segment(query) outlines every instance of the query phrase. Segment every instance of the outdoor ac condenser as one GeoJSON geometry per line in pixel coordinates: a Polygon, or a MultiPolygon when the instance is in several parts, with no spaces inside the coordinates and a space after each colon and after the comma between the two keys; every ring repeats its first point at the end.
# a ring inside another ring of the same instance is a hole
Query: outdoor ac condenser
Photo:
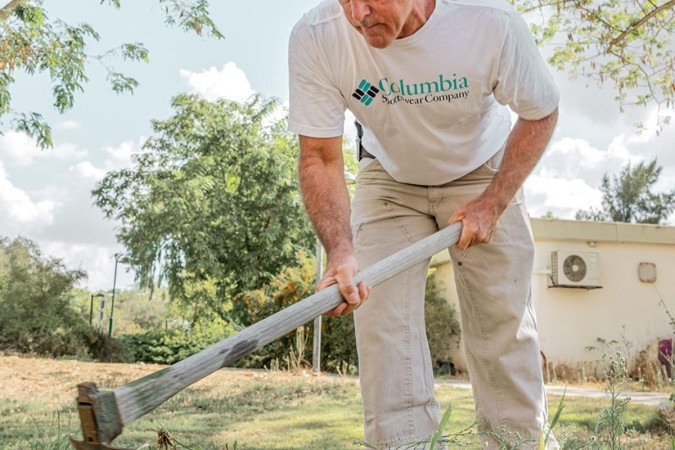
{"type": "Polygon", "coordinates": [[[600,283],[599,253],[594,251],[562,250],[558,250],[551,253],[551,287],[565,287],[593,289],[602,287],[600,283]]]}

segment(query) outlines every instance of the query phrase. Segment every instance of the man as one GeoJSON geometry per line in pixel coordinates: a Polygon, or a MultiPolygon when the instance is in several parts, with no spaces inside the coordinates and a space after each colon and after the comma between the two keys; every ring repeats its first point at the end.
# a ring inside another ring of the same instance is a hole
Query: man
{"type": "MultiPolygon", "coordinates": [[[[432,369],[424,326],[424,289],[428,260],[372,290],[362,283],[355,287],[352,278],[358,270],[459,220],[464,225],[458,245],[450,249],[460,301],[463,338],[473,390],[482,445],[492,448],[528,439],[534,448],[549,430],[530,284],[534,247],[521,187],[547,146],[557,119],[558,92],[523,19],[504,0],[326,0],[306,14],[293,29],[289,44],[290,92],[289,130],[300,134],[299,176],[307,211],[328,253],[327,269],[317,289],[337,283],[345,301],[332,312],[335,316],[354,312],[367,441],[384,450],[429,437],[439,424],[439,407],[434,397],[432,369]],[[350,109],[365,130],[350,223],[350,202],[343,178],[342,143],[344,111],[350,109]],[[519,117],[512,130],[508,111],[507,104],[519,117]]],[[[549,438],[549,448],[558,448],[555,439],[549,438]]]]}

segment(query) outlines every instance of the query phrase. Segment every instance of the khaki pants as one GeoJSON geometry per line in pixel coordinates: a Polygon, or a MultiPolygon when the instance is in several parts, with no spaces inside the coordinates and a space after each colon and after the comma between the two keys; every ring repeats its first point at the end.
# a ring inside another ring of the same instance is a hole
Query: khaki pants
{"type": "MultiPolygon", "coordinates": [[[[454,247],[449,249],[453,264],[460,303],[463,341],[473,388],[478,426],[483,448],[497,448],[499,441],[512,442],[532,437],[531,448],[538,448],[539,434],[548,427],[547,412],[535,316],[531,298],[531,279],[534,243],[521,191],[500,219],[498,229],[491,243],[474,246],[463,252],[454,247]]],[[[379,448],[388,449],[429,437],[439,424],[439,406],[435,398],[431,360],[425,332],[424,311],[425,282],[429,261],[425,261],[374,288],[370,297],[354,314],[365,422],[365,440],[379,448]]],[[[443,186],[420,186],[398,183],[387,174],[377,160],[364,159],[360,162],[356,190],[352,205],[352,227],[356,256],[362,269],[446,226],[450,216],[459,205],[480,195],[493,178],[501,158],[499,152],[496,157],[465,177],[443,186]]],[[[548,448],[559,448],[552,436],[548,448]]]]}

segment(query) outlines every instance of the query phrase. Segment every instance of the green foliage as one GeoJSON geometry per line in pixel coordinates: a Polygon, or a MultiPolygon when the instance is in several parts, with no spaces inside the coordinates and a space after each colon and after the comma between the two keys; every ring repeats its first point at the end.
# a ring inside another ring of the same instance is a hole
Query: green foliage
{"type": "Polygon", "coordinates": [[[432,271],[427,279],[425,297],[425,319],[427,331],[427,337],[431,354],[432,362],[435,369],[440,369],[439,362],[452,362],[451,354],[457,347],[458,342],[456,338],[461,334],[461,329],[456,309],[450,304],[442,294],[437,284],[432,271]]]}
{"type": "Polygon", "coordinates": [[[313,294],[315,290],[315,272],[316,268],[314,259],[302,251],[297,254],[295,263],[278,274],[267,284],[258,289],[243,292],[235,296],[231,312],[234,319],[239,323],[249,325],[253,324],[313,294]]]}
{"type": "Polygon", "coordinates": [[[641,162],[633,168],[629,163],[624,167],[619,175],[615,175],[610,179],[606,173],[603,177],[601,189],[603,194],[602,209],[596,209],[592,208],[588,211],[579,210],[576,214],[576,220],[609,221],[635,223],[662,224],[675,209],[675,190],[662,193],[653,193],[652,189],[658,180],[663,167],[657,165],[657,160],[655,159],[649,163],[641,162]]]}
{"type": "Polygon", "coordinates": [[[182,328],[162,329],[152,329],[142,333],[122,335],[121,339],[128,359],[137,362],[164,364],[172,364],[180,361],[226,338],[234,333],[234,329],[226,323],[217,319],[212,321],[199,324],[188,330],[182,328]]]}
{"type": "Polygon", "coordinates": [[[166,279],[172,297],[190,309],[192,322],[211,312],[216,312],[226,319],[230,316],[231,300],[237,293],[258,288],[295,261],[295,254],[299,249],[311,247],[314,238],[299,193],[296,176],[296,141],[285,129],[283,121],[267,126],[265,120],[275,110],[275,103],[254,98],[244,105],[224,100],[210,102],[193,95],[179,95],[171,101],[176,114],[167,121],[153,121],[154,136],[145,141],[143,153],[135,155],[134,168],[109,173],[94,190],[95,202],[109,218],[119,219],[122,224],[116,238],[126,247],[127,259],[138,275],[141,287],[152,287],[166,279]]]}
{"type": "Polygon", "coordinates": [[[565,403],[566,387],[559,402],[556,410],[550,421],[548,430],[546,430],[546,435],[542,434],[540,437],[540,450],[546,450],[549,442],[552,436],[552,430],[556,427],[560,420],[562,412],[565,407],[565,403]],[[543,442],[541,441],[543,437],[543,442]]]}
{"type": "MultiPolygon", "coordinates": [[[[248,325],[255,323],[315,293],[315,259],[300,251],[297,266],[286,268],[268,284],[259,289],[245,292],[235,297],[232,311],[239,322],[248,325]]],[[[427,334],[433,362],[436,367],[440,361],[451,361],[450,353],[456,344],[455,338],[461,332],[455,309],[442,296],[431,274],[427,280],[425,316],[427,323],[427,334]]],[[[353,315],[338,317],[322,317],[321,370],[336,373],[356,373],[358,363],[356,348],[353,315]]],[[[297,349],[295,332],[290,334],[264,347],[238,364],[244,367],[272,367],[276,361],[283,361],[289,354],[292,348],[297,349]]],[[[304,357],[308,362],[311,358],[312,346],[307,344],[304,357]]],[[[313,335],[313,324],[308,324],[307,336],[313,335]]]]}
{"type": "MultiPolygon", "coordinates": [[[[88,62],[95,60],[104,66],[112,89],[117,93],[132,92],[139,85],[136,80],[115,70],[112,64],[115,59],[149,62],[149,51],[140,43],[125,43],[100,55],[92,55],[86,52],[91,42],[100,40],[99,34],[88,24],[71,25],[59,20],[51,20],[44,9],[42,0],[15,0],[0,8],[0,119],[8,115],[11,127],[34,137],[41,148],[52,147],[51,129],[40,113],[34,112],[28,113],[13,111],[11,107],[11,86],[15,81],[13,74],[18,71],[31,75],[46,73],[50,77],[55,108],[60,114],[72,108],[76,93],[82,91],[88,79],[86,72],[88,62]]],[[[217,38],[223,37],[209,16],[207,0],[157,0],[166,18],[166,24],[202,35],[204,32],[217,38]]],[[[117,8],[121,6],[121,0],[100,0],[101,4],[107,3],[117,8]]]]}
{"type": "MultiPolygon", "coordinates": [[[[671,0],[658,0],[646,2],[637,2],[626,0],[603,1],[599,0],[557,0],[546,2],[535,0],[512,1],[523,12],[532,12],[533,31],[540,44],[551,43],[554,49],[549,61],[556,68],[567,71],[574,77],[581,75],[602,84],[610,82],[617,91],[616,99],[621,105],[632,104],[642,105],[655,104],[671,108],[675,97],[675,48],[672,44],[672,36],[675,31],[675,2],[671,0]]],[[[661,117],[661,124],[669,123],[669,116],[661,117]]]]}
{"type": "Polygon", "coordinates": [[[621,353],[617,352],[615,356],[611,356],[603,355],[603,362],[607,363],[608,367],[605,371],[605,380],[606,390],[610,398],[610,405],[606,408],[601,410],[598,416],[595,432],[606,435],[606,441],[612,450],[622,448],[621,441],[621,436],[625,433],[627,426],[623,419],[627,406],[630,401],[630,397],[620,398],[621,394],[629,387],[629,381],[627,373],[626,362],[621,353]]]}
{"type": "Polygon", "coordinates": [[[443,437],[443,431],[447,425],[449,421],[452,411],[452,405],[450,404],[444,413],[442,418],[437,429],[432,436],[429,447],[431,449],[436,449],[437,444],[443,437]]]}
{"type": "Polygon", "coordinates": [[[114,316],[115,322],[115,334],[137,333],[146,330],[164,328],[168,326],[175,326],[179,320],[180,314],[171,307],[166,289],[159,289],[151,294],[147,291],[134,289],[117,291],[114,316]]]}
{"type": "Polygon", "coordinates": [[[71,292],[75,284],[85,276],[84,272],[77,270],[68,270],[59,259],[43,257],[37,245],[25,238],[18,238],[11,242],[6,239],[0,239],[0,347],[17,351],[51,355],[52,356],[87,354],[90,335],[90,329],[84,318],[71,306],[71,292]]]}
{"type": "Polygon", "coordinates": [[[59,410],[52,413],[51,421],[48,426],[42,426],[42,424],[36,424],[31,439],[22,444],[24,449],[29,450],[68,450],[73,447],[68,437],[68,433],[76,429],[73,418],[59,410]]]}
{"type": "MultiPolygon", "coordinates": [[[[245,292],[235,297],[232,312],[240,323],[248,325],[255,323],[315,293],[315,259],[302,252],[298,252],[296,266],[285,269],[260,289],[245,292]]],[[[343,317],[324,317],[322,321],[322,337],[321,360],[322,370],[333,372],[343,371],[352,372],[356,371],[357,361],[353,316],[343,317]]],[[[237,364],[244,367],[271,367],[288,357],[292,349],[296,351],[304,346],[298,346],[296,342],[296,334],[293,332],[269,344],[237,364]]],[[[306,345],[304,355],[295,355],[296,360],[311,360],[312,345],[306,345]]],[[[310,337],[313,333],[313,323],[305,334],[310,337]]]]}

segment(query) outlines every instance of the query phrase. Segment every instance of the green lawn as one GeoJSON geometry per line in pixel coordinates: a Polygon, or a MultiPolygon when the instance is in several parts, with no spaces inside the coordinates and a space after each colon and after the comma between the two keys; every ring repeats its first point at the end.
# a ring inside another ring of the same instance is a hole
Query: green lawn
{"type": "MultiPolygon", "coordinates": [[[[113,444],[119,447],[138,448],[157,448],[157,430],[164,427],[176,441],[176,448],[227,449],[249,450],[262,449],[343,449],[364,447],[357,443],[362,437],[361,407],[357,380],[327,376],[317,377],[274,373],[244,377],[238,372],[234,381],[228,377],[228,371],[220,371],[214,379],[183,391],[156,410],[129,426],[113,444]]],[[[0,449],[69,449],[66,437],[69,433],[79,435],[79,420],[72,400],[66,399],[57,407],[41,403],[34,398],[8,400],[0,398],[0,449]]],[[[561,423],[555,431],[567,448],[576,448],[580,441],[588,448],[602,448],[602,436],[592,437],[599,409],[608,406],[596,400],[569,398],[565,402],[561,423]]],[[[626,448],[643,448],[648,449],[671,448],[668,436],[648,433],[659,429],[655,408],[631,404],[624,419],[631,427],[623,442],[626,448]]],[[[444,408],[452,403],[452,415],[445,432],[451,436],[473,424],[473,403],[470,391],[443,385],[437,388],[438,398],[444,408]]],[[[478,448],[477,437],[473,434],[456,439],[453,448],[478,448]]],[[[551,397],[551,409],[556,410],[559,398],[551,397]]]]}

